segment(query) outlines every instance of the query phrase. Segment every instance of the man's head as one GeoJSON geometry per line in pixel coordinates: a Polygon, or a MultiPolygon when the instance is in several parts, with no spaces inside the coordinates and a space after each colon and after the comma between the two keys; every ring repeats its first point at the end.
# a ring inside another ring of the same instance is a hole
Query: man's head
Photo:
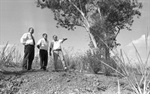
{"type": "Polygon", "coordinates": [[[47,39],[47,34],[46,33],[42,33],[44,34],[42,35],[44,39],[47,39]]]}
{"type": "Polygon", "coordinates": [[[55,41],[59,40],[57,39],[59,38],[55,35],[53,35],[54,42],[55,41]]]}
{"type": "Polygon", "coordinates": [[[30,27],[28,31],[31,35],[32,33],[33,35],[34,31],[33,27],[30,27]]]}

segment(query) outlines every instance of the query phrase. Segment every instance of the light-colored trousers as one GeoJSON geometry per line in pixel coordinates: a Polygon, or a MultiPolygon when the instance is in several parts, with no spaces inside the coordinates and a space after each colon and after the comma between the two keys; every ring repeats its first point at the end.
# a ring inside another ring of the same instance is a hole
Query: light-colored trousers
{"type": "Polygon", "coordinates": [[[63,53],[61,50],[57,51],[54,50],[53,52],[54,64],[54,69],[57,69],[57,65],[58,59],[59,57],[62,63],[64,69],[66,66],[63,53]]]}

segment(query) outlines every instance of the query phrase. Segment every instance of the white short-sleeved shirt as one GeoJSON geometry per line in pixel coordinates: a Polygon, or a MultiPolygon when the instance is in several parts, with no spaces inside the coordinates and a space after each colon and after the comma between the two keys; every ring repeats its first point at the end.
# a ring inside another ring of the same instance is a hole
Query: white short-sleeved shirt
{"type": "Polygon", "coordinates": [[[47,50],[48,52],[49,43],[48,39],[47,41],[43,38],[41,38],[37,43],[38,46],[39,44],[40,48],[39,49],[47,50]]]}
{"type": "Polygon", "coordinates": [[[21,43],[25,45],[31,44],[29,45],[34,45],[34,44],[31,34],[29,32],[24,34],[23,35],[20,40],[21,43]]]}
{"type": "Polygon", "coordinates": [[[64,40],[59,40],[57,41],[53,41],[53,50],[61,49],[61,44],[63,41],[64,40]]]}

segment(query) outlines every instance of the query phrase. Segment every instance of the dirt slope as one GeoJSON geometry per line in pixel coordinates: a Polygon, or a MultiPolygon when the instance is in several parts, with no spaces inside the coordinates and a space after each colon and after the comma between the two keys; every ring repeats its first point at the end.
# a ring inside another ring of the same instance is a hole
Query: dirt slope
{"type": "MultiPolygon", "coordinates": [[[[107,76],[107,77],[103,75],[97,75],[86,73],[81,73],[73,71],[63,72],[55,72],[49,71],[33,70],[35,71],[27,72],[6,72],[0,73],[0,94],[116,94],[117,92],[117,82],[118,78],[116,77],[107,76]]],[[[120,94],[134,94],[132,90],[130,88],[127,82],[123,78],[118,80],[120,80],[121,91],[122,93],[120,94]]]]}

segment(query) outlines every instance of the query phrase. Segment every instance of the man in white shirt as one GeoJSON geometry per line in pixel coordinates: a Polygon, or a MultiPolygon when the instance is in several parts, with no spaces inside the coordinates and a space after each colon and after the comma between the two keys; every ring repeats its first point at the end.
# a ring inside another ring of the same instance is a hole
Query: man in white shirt
{"type": "Polygon", "coordinates": [[[31,26],[28,30],[28,32],[23,34],[23,35],[20,40],[20,41],[24,46],[24,52],[23,65],[22,66],[23,70],[31,70],[32,68],[32,62],[34,58],[34,49],[35,41],[33,36],[34,30],[31,26]]]}
{"type": "Polygon", "coordinates": [[[54,61],[54,65],[55,69],[54,67],[55,71],[58,71],[56,69],[56,65],[58,58],[59,57],[60,57],[62,64],[64,68],[65,71],[67,68],[66,64],[64,60],[64,57],[62,52],[61,43],[62,43],[66,40],[68,39],[66,38],[64,38],[61,40],[60,41],[56,35],[53,36],[53,41],[51,42],[50,47],[49,56],[50,54],[50,57],[53,52],[54,61]]]}
{"type": "Polygon", "coordinates": [[[41,69],[46,70],[47,65],[48,61],[48,51],[49,41],[47,39],[47,35],[45,32],[42,36],[44,37],[40,39],[37,43],[37,47],[39,50],[40,61],[41,69]]]}

